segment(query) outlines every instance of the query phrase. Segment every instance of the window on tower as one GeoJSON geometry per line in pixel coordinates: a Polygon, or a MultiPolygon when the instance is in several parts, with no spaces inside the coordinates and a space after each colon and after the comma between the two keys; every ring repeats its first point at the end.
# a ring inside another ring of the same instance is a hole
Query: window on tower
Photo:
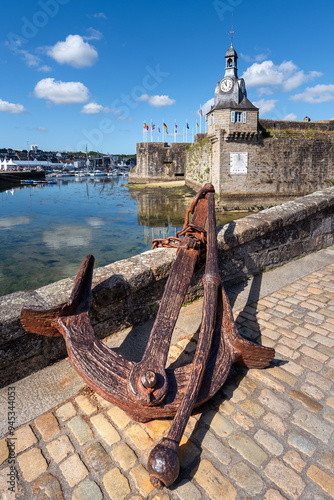
{"type": "Polygon", "coordinates": [[[228,67],[232,67],[232,64],[233,62],[231,58],[230,57],[227,61],[227,65],[228,67]]]}
{"type": "Polygon", "coordinates": [[[241,121],[242,113],[240,112],[235,112],[235,122],[237,123],[241,123],[242,119],[241,121]]]}

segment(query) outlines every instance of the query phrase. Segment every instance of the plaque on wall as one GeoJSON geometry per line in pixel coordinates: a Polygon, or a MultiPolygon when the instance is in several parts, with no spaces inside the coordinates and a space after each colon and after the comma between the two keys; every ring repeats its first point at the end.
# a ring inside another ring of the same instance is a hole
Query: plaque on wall
{"type": "Polygon", "coordinates": [[[230,174],[240,174],[247,175],[248,161],[248,152],[243,152],[239,153],[235,152],[231,152],[230,155],[230,174]]]}

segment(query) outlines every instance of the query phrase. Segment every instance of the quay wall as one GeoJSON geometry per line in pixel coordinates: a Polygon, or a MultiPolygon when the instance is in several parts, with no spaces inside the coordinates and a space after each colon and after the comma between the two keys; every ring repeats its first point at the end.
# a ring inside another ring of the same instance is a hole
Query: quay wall
{"type": "MultiPolygon", "coordinates": [[[[334,186],[262,211],[217,228],[218,236],[219,267],[222,280],[225,286],[244,281],[250,276],[283,264],[294,259],[328,246],[334,244],[334,186]]],[[[124,328],[135,325],[147,320],[156,314],[168,275],[175,259],[176,249],[157,249],[96,269],[94,273],[92,291],[91,318],[97,337],[103,338],[124,328]]],[[[74,281],[73,277],[32,291],[20,292],[0,297],[0,386],[6,386],[66,356],[65,344],[62,338],[52,338],[26,333],[19,322],[21,308],[34,306],[49,307],[68,300],[74,281]]],[[[185,302],[188,302],[203,294],[201,274],[193,277],[185,302]]]]}
{"type": "Polygon", "coordinates": [[[45,179],[45,171],[9,171],[7,172],[0,172],[0,184],[20,184],[21,180],[41,180],[45,179]]]}

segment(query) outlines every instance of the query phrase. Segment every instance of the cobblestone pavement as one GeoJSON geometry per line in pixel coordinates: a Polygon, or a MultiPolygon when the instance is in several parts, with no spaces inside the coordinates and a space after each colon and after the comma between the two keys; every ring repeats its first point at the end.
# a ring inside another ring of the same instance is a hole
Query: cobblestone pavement
{"type": "MultiPolygon", "coordinates": [[[[315,500],[334,498],[334,396],[333,391],[334,369],[334,264],[326,266],[235,312],[238,328],[243,335],[276,349],[276,357],[268,369],[247,371],[234,367],[222,390],[202,408],[202,412],[190,418],[180,448],[181,473],[176,484],[159,492],[152,487],[146,467],[149,451],[170,426],[170,420],[156,420],[142,425],[133,421],[121,410],[104,400],[86,386],[75,396],[16,429],[14,441],[6,434],[0,441],[0,499],[73,500],[129,499],[136,500],[147,498],[156,500],[243,499],[252,498],[270,500],[294,499],[315,500]],[[17,492],[12,494],[8,489],[11,478],[17,492]],[[11,463],[17,469],[17,478],[11,477],[11,463]],[[10,462],[14,452],[15,445],[16,462],[10,462]]],[[[196,340],[183,337],[171,348],[170,362],[181,356],[188,358],[195,348],[196,340]]]]}

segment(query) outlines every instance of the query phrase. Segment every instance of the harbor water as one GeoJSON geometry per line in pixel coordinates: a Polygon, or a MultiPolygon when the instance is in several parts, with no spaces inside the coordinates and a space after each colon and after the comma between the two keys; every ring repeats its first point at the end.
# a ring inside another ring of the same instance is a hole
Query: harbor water
{"type": "MultiPolygon", "coordinates": [[[[30,290],[76,274],[85,255],[93,254],[96,260],[95,267],[103,266],[119,260],[127,258],[150,249],[152,238],[172,236],[182,227],[186,210],[190,205],[195,192],[185,186],[171,187],[150,187],[142,188],[129,186],[127,178],[119,176],[110,178],[66,178],[57,180],[56,184],[24,185],[0,188],[0,295],[26,290],[30,290]]],[[[217,214],[217,224],[222,224],[245,215],[245,213],[217,214]]]]}

